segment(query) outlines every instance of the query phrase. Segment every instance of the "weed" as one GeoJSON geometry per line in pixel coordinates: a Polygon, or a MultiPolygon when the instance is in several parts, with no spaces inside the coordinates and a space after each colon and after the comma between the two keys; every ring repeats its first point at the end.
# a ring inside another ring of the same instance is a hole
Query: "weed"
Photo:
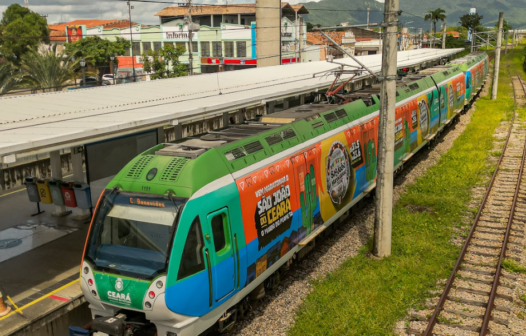
{"type": "Polygon", "coordinates": [[[504,259],[502,262],[502,268],[508,271],[513,272],[521,273],[526,274],[526,267],[523,266],[518,264],[515,260],[511,259],[504,259]]]}

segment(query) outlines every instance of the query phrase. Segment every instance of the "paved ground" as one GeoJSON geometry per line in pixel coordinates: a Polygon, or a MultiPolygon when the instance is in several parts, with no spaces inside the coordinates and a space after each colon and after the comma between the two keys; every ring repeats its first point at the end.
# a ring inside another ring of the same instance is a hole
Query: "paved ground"
{"type": "Polygon", "coordinates": [[[15,311],[0,319],[0,335],[9,334],[17,330],[37,327],[48,322],[46,318],[51,312],[68,311],[84,302],[78,283],[80,262],[88,227],[87,223],[73,220],[71,215],[59,218],[50,216],[54,207],[50,205],[42,205],[41,209],[46,212],[36,216],[30,216],[36,209],[36,204],[28,201],[26,189],[0,194],[0,285],[22,311],[24,316],[15,311]]]}
{"type": "Polygon", "coordinates": [[[26,190],[24,188],[0,195],[0,263],[34,249],[57,239],[68,235],[87,226],[86,222],[81,222],[73,220],[71,215],[59,218],[50,216],[54,209],[54,205],[40,204],[41,208],[45,212],[35,216],[31,216],[37,209],[36,203],[29,202],[26,190]]]}

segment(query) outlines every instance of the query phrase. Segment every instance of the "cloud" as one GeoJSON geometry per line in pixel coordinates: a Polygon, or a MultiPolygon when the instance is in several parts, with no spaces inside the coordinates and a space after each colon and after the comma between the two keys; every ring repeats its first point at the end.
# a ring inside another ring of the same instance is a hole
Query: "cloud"
{"type": "MultiPolygon", "coordinates": [[[[126,1],[112,0],[108,0],[104,1],[100,0],[85,1],[81,2],[77,0],[29,0],[29,9],[42,15],[47,15],[48,23],[53,23],[66,22],[78,19],[128,19],[128,7],[126,1]]],[[[153,15],[171,4],[134,2],[130,2],[134,8],[131,12],[132,21],[147,24],[159,24],[159,18],[153,15]]],[[[4,12],[9,5],[0,5],[0,12],[4,12]]],[[[11,2],[23,5],[23,0],[11,2]]]]}

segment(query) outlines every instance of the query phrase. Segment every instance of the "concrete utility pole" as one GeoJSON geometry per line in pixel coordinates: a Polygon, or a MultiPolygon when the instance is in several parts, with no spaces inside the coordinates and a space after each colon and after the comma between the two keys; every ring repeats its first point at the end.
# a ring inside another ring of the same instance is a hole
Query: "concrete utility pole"
{"type": "Polygon", "coordinates": [[[383,42],[381,79],[380,104],[378,150],[378,173],[376,189],[375,218],[374,247],[374,255],[378,257],[387,257],[391,255],[392,217],[393,193],[394,148],[396,88],[397,58],[397,32],[398,22],[399,0],[385,0],[384,9],[384,35],[383,42]]]}
{"type": "Polygon", "coordinates": [[[442,49],[445,49],[446,47],[446,25],[444,22],[443,27],[442,44],[442,49]]]}
{"type": "Polygon", "coordinates": [[[367,29],[369,29],[369,22],[370,22],[369,18],[370,12],[370,8],[367,8],[367,29]]]}
{"type": "Polygon", "coordinates": [[[499,20],[497,36],[497,40],[495,50],[494,72],[493,77],[493,84],[491,96],[491,100],[493,100],[497,99],[497,94],[498,82],[500,62],[501,45],[502,41],[503,18],[503,12],[499,12],[499,20]]]}
{"type": "Polygon", "coordinates": [[[256,43],[257,67],[261,67],[279,65],[281,64],[281,2],[274,0],[256,0],[256,43]]]}
{"type": "Polygon", "coordinates": [[[191,6],[191,0],[188,0],[188,12],[187,23],[189,39],[189,75],[193,77],[193,55],[192,36],[192,27],[193,21],[192,23],[191,6]]]}

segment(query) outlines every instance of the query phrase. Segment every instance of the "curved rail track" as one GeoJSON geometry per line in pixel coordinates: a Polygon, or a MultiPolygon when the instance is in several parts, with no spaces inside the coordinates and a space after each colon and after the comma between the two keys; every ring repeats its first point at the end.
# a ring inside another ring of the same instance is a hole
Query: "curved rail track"
{"type": "Polygon", "coordinates": [[[494,173],[454,268],[447,281],[444,289],[422,335],[426,336],[437,335],[513,335],[507,327],[507,316],[510,311],[509,305],[513,299],[513,281],[515,277],[511,274],[502,274],[502,264],[505,258],[519,260],[515,253],[519,253],[522,249],[516,241],[524,238],[526,227],[526,179],[523,175],[526,155],[526,133],[516,115],[517,100],[526,94],[526,87],[519,75],[511,76],[514,90],[515,107],[503,150],[494,173]]]}

